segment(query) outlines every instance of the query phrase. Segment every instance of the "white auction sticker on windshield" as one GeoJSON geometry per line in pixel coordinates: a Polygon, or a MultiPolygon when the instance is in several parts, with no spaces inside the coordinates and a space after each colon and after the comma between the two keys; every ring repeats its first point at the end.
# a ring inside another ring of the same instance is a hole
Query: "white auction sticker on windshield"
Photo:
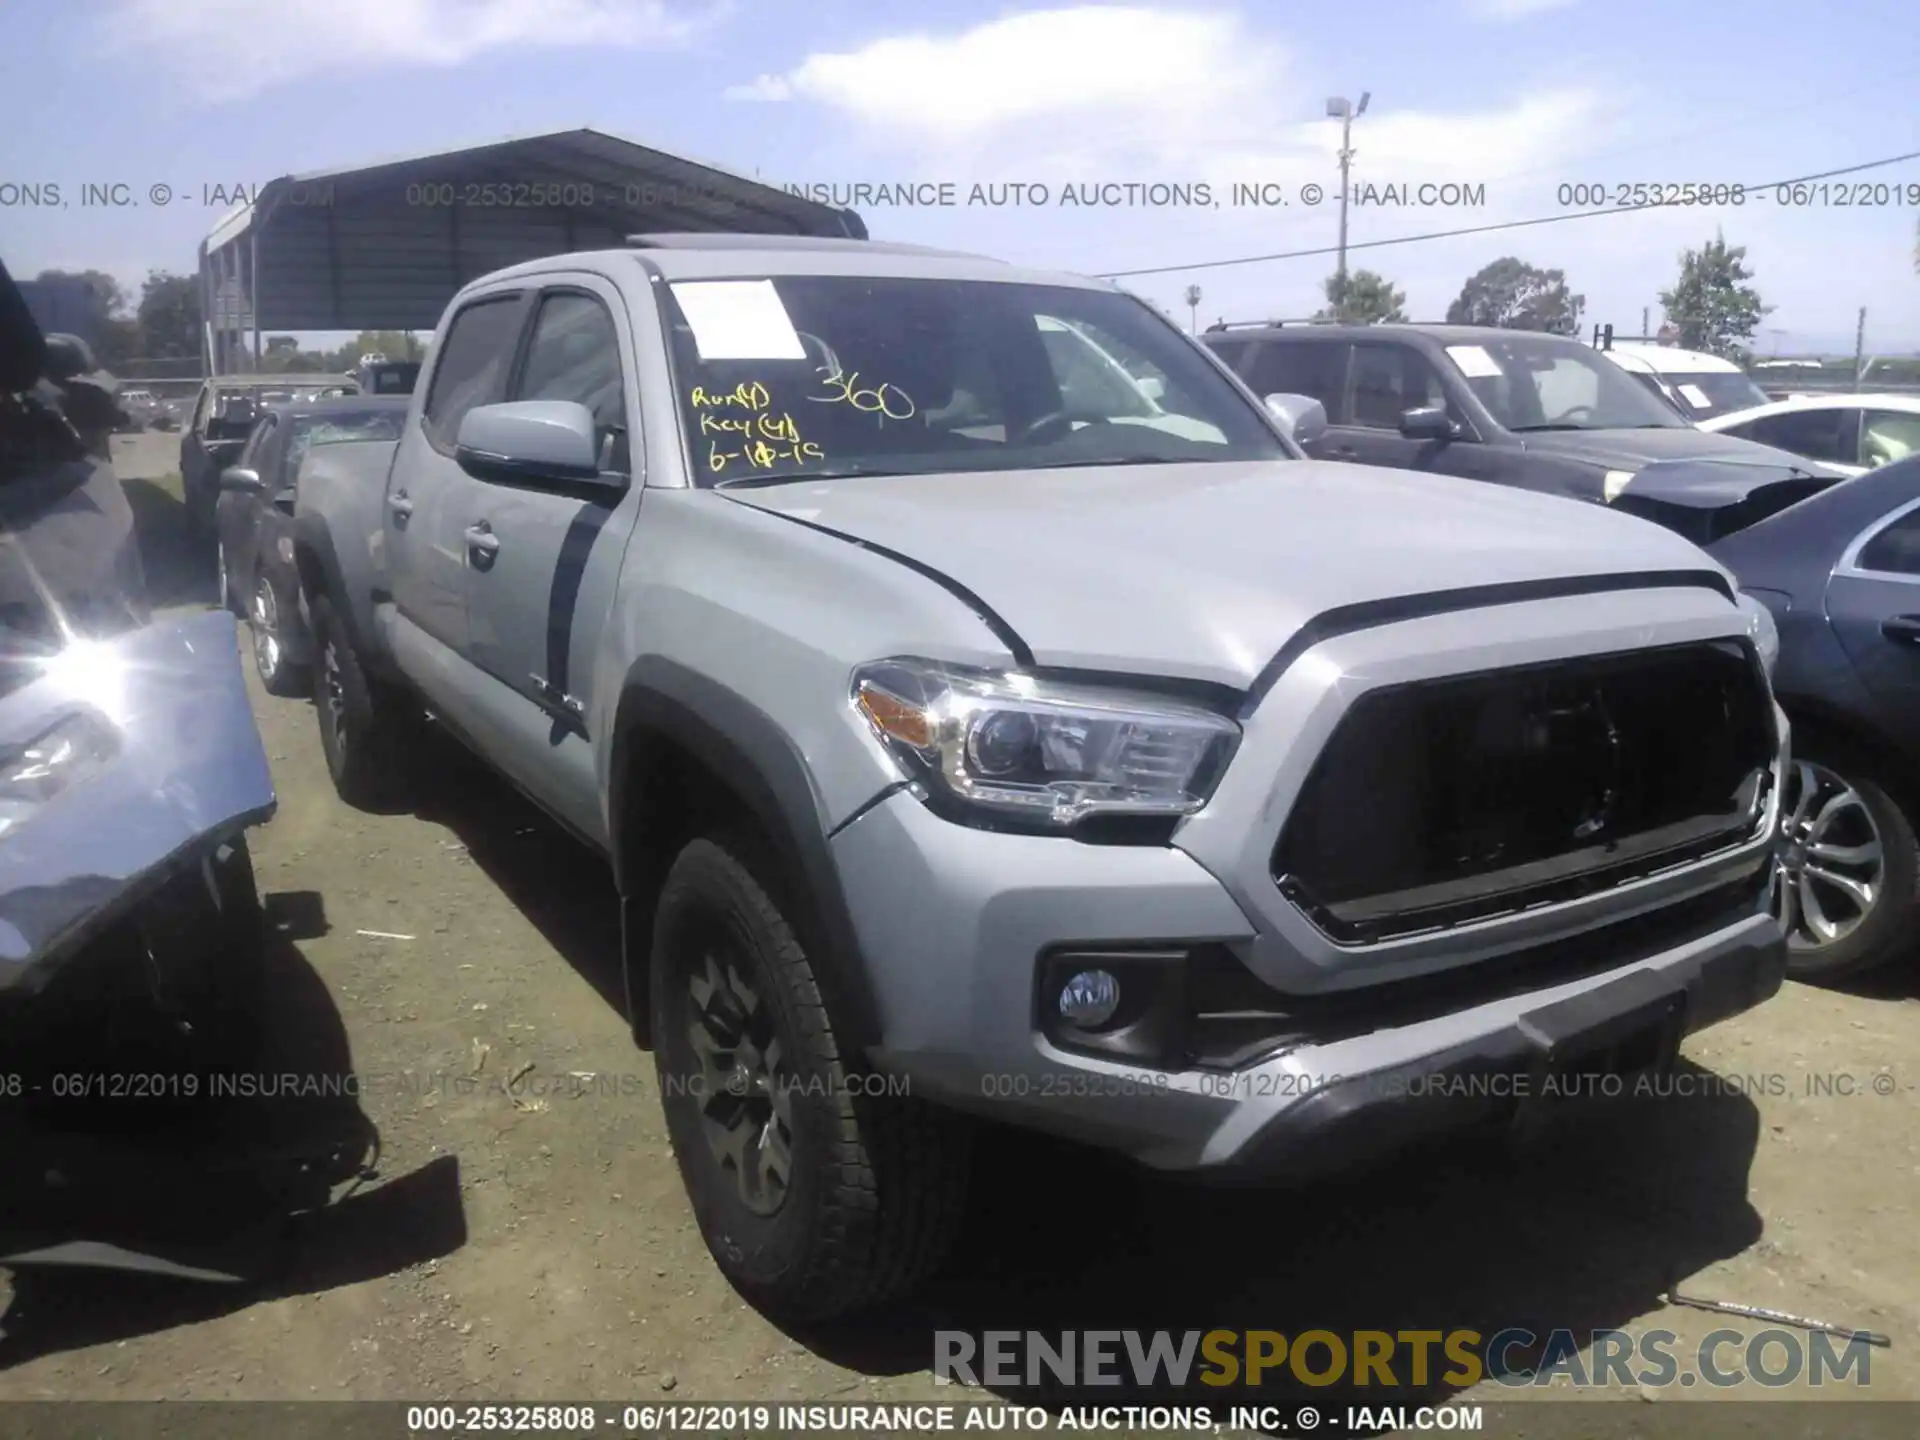
{"type": "Polygon", "coordinates": [[[1448,353],[1464,375],[1470,378],[1492,378],[1502,375],[1502,370],[1483,347],[1471,345],[1455,345],[1446,347],[1448,353]]]}
{"type": "Polygon", "coordinates": [[[1682,384],[1678,388],[1681,395],[1689,404],[1699,409],[1706,409],[1711,408],[1712,404],[1711,400],[1699,386],[1692,384],[1682,384]]]}
{"type": "Polygon", "coordinates": [[[670,287],[689,323],[702,361],[732,360],[805,360],[807,353],[771,280],[750,281],[710,281],[674,283],[670,287]]]}

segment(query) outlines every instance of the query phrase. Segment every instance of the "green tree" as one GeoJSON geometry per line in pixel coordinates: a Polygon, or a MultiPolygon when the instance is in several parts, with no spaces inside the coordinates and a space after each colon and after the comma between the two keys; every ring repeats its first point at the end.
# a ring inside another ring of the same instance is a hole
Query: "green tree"
{"type": "Polygon", "coordinates": [[[137,328],[128,310],[127,297],[119,281],[109,274],[96,270],[70,271],[49,268],[39,273],[34,280],[53,286],[72,286],[86,296],[85,305],[92,312],[86,320],[78,323],[99,364],[109,370],[138,353],[137,328]]]}
{"type": "Polygon", "coordinates": [[[1570,292],[1563,271],[1538,269],[1514,257],[1505,257],[1488,264],[1466,281],[1459,296],[1450,306],[1445,317],[1448,323],[1539,331],[1567,335],[1577,334],[1585,297],[1570,292]]]}
{"type": "Polygon", "coordinates": [[[1314,316],[1315,320],[1357,324],[1405,323],[1406,317],[1402,310],[1406,296],[1382,276],[1367,270],[1349,272],[1343,291],[1339,272],[1327,278],[1323,288],[1327,305],[1314,316]]]}
{"type": "Polygon", "coordinates": [[[151,359],[198,357],[202,350],[202,324],[199,281],[196,277],[151,270],[143,284],[137,315],[142,357],[151,359]]]}
{"type": "Polygon", "coordinates": [[[1771,310],[1749,283],[1754,274],[1745,262],[1746,246],[1729,246],[1720,233],[1699,249],[1682,252],[1679,278],[1674,288],[1660,292],[1661,305],[1678,332],[1678,342],[1682,348],[1706,351],[1744,362],[1748,353],[1743,342],[1750,340],[1759,321],[1771,310]]]}

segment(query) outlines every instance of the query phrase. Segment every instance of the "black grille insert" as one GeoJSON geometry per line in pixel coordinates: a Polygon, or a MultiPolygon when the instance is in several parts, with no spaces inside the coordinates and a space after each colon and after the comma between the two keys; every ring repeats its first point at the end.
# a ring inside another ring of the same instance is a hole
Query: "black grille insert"
{"type": "Polygon", "coordinates": [[[1580,897],[1718,852],[1754,837],[1763,818],[1777,744],[1767,692],[1751,649],[1726,640],[1579,659],[1383,688],[1366,694],[1345,717],[1313,769],[1272,855],[1274,881],[1327,933],[1343,943],[1366,943],[1580,897]]]}

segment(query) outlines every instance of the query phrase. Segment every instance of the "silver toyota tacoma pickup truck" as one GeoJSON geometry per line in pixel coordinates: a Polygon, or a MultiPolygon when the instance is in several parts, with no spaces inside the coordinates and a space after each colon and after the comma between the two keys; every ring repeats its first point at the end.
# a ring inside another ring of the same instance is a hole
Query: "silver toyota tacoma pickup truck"
{"type": "Polygon", "coordinates": [[[349,802],[391,804],[417,717],[428,714],[609,860],[622,908],[627,999],[636,1038],[653,1049],[675,1153],[706,1240],[723,1271],[758,1304],[796,1315],[831,1316],[896,1295],[937,1265],[959,1219],[976,1116],[1108,1147],[1160,1169],[1288,1183],[1472,1127],[1531,1129],[1573,1077],[1668,1065],[1683,1035],[1766,1000],[1782,982],[1783,940],[1764,906],[1787,729],[1769,691],[1770,622],[1697,547],[1649,523],[1570,501],[1428,475],[1305,460],[1293,436],[1324,421],[1311,401],[1254,395],[1162,314],[1108,284],[908,246],[747,236],[657,236],[505,269],[466,286],[443,318],[400,440],[316,449],[298,479],[296,550],[319,659],[318,713],[331,775],[349,802]]]}

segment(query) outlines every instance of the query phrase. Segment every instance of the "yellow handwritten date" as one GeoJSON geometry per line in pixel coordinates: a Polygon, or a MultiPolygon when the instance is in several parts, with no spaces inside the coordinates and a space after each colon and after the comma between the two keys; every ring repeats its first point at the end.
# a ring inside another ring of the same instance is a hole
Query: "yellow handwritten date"
{"type": "Polygon", "coordinates": [[[802,464],[824,459],[824,452],[818,444],[797,441],[789,445],[775,446],[763,440],[755,440],[734,451],[722,451],[717,441],[710,446],[709,467],[714,472],[722,472],[733,461],[742,460],[755,469],[767,469],[783,462],[802,464]]]}

